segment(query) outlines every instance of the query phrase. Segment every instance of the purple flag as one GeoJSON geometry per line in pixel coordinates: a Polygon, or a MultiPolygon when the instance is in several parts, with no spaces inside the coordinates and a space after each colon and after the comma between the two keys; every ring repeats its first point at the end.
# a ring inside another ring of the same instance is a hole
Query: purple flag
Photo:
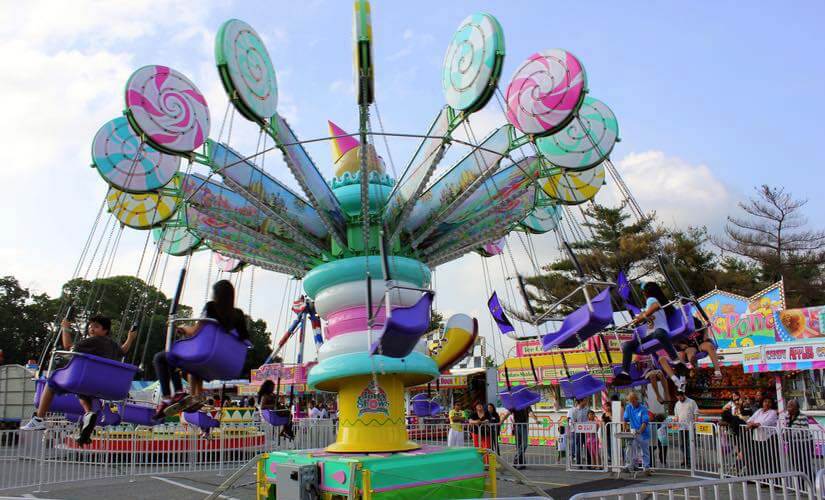
{"type": "Polygon", "coordinates": [[[620,297],[625,301],[623,302],[629,302],[631,290],[630,285],[625,274],[623,270],[619,272],[617,277],[618,293],[620,297]]]}
{"type": "Polygon", "coordinates": [[[507,334],[515,331],[514,327],[505,315],[498,298],[496,292],[494,292],[488,301],[488,307],[494,319],[502,334],[507,334]]]}

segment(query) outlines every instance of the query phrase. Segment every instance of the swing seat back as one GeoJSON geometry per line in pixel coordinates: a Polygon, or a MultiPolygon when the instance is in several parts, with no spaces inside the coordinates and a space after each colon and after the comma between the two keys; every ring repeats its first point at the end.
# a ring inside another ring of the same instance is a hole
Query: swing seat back
{"type": "Polygon", "coordinates": [[[288,413],[284,414],[279,414],[279,410],[269,409],[261,409],[261,419],[269,424],[274,427],[277,427],[285,425],[289,423],[291,417],[288,413]]]}
{"type": "MultiPolygon", "coordinates": [[[[682,340],[694,332],[692,318],[687,317],[680,306],[674,306],[671,312],[666,314],[668,325],[668,336],[672,343],[682,340]]],[[[646,354],[651,355],[662,348],[661,343],[655,339],[649,339],[642,342],[636,352],[638,354],[646,354]]],[[[643,325],[636,329],[636,335],[641,339],[645,339],[647,332],[647,328],[643,325]]]]}
{"type": "Polygon", "coordinates": [[[411,406],[414,415],[418,417],[428,417],[435,416],[441,413],[444,409],[438,403],[430,399],[427,394],[420,393],[411,398],[411,406]]]}
{"type": "MultiPolygon", "coordinates": [[[[636,363],[632,363],[630,371],[630,383],[625,385],[611,385],[615,389],[625,389],[645,385],[650,382],[645,377],[645,373],[636,363]]],[[[614,378],[622,371],[622,367],[619,365],[617,365],[612,368],[614,378]]]]}
{"type": "Polygon", "coordinates": [[[104,404],[98,414],[98,421],[99,425],[106,427],[107,426],[115,426],[120,424],[122,420],[122,417],[119,412],[117,413],[112,412],[110,407],[108,404],[104,404]]]}
{"type": "Polygon", "coordinates": [[[556,347],[565,348],[574,348],[581,344],[594,335],[598,333],[613,322],[613,309],[610,294],[610,288],[608,287],[591,299],[592,312],[586,303],[565,317],[559,330],[555,332],[546,334],[542,339],[543,349],[546,351],[556,347]]]}
{"type": "Polygon", "coordinates": [[[582,399],[594,395],[606,389],[604,381],[596,378],[587,371],[583,371],[574,374],[570,377],[559,380],[559,384],[563,394],[566,398],[577,399],[582,399]]]}
{"type": "Polygon", "coordinates": [[[155,409],[151,407],[132,403],[123,403],[118,405],[118,410],[122,422],[142,426],[154,426],[163,422],[163,419],[157,420],[152,418],[155,412],[155,409]]]}
{"type": "Polygon", "coordinates": [[[227,332],[216,323],[206,322],[198,330],[195,335],[179,340],[173,344],[168,354],[170,364],[185,371],[196,375],[204,381],[233,379],[239,376],[243,368],[250,343],[239,339],[235,331],[227,332]]]}
{"type": "Polygon", "coordinates": [[[212,417],[208,413],[195,411],[196,412],[185,412],[183,413],[185,421],[189,424],[204,430],[220,426],[220,422],[212,417]]]}
{"type": "Polygon", "coordinates": [[[541,396],[538,392],[530,390],[527,386],[514,386],[507,390],[498,393],[503,407],[508,410],[522,410],[528,407],[536,404],[541,401],[541,396]]]}
{"type": "MultiPolygon", "coordinates": [[[[50,412],[63,413],[68,420],[73,420],[68,416],[73,415],[77,416],[85,413],[76,394],[66,394],[56,394],[53,398],[49,410],[50,412]]],[[[35,408],[39,406],[40,400],[42,393],[45,388],[47,383],[45,378],[41,378],[36,381],[36,387],[34,401],[35,408]]],[[[93,410],[99,408],[100,404],[100,400],[93,399],[93,410]]]]}
{"type": "Polygon", "coordinates": [[[379,337],[371,346],[371,353],[396,358],[403,358],[411,353],[424,333],[428,331],[430,323],[430,310],[433,298],[433,292],[428,292],[424,292],[416,304],[409,307],[401,307],[393,309],[391,315],[386,320],[379,337]]]}
{"type": "Polygon", "coordinates": [[[133,365],[89,354],[72,352],[72,357],[67,365],[54,371],[50,377],[51,382],[64,392],[108,400],[124,400],[128,395],[132,380],[138,368],[133,365]]]}

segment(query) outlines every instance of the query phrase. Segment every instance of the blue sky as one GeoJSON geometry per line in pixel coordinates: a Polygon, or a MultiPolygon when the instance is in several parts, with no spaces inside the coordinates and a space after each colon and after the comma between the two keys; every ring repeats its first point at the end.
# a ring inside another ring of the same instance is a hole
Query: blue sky
{"type": "MultiPolygon", "coordinates": [[[[815,226],[822,227],[825,202],[820,195],[824,179],[821,116],[825,115],[823,2],[496,2],[376,1],[372,3],[377,100],[386,131],[423,132],[444,102],[439,84],[443,54],[455,28],[468,15],[480,10],[495,15],[504,28],[507,54],[500,87],[503,92],[515,68],[535,50],[560,47],[575,53],[585,65],[592,95],[609,104],[619,119],[621,140],[612,157],[645,210],[656,210],[667,224],[703,224],[715,231],[753,186],[764,183],[784,185],[797,196],[811,198],[806,212],[815,226]]],[[[129,6],[86,1],[64,6],[47,1],[0,7],[0,53],[8,70],[0,78],[0,100],[6,115],[0,128],[8,156],[0,169],[3,194],[0,204],[8,223],[0,241],[4,272],[15,274],[25,285],[51,293],[69,276],[106,187],[96,173],[88,168],[91,139],[98,127],[121,112],[123,85],[131,72],[144,64],[166,64],[187,73],[208,96],[216,135],[227,102],[213,66],[214,35],[223,20],[234,16],[252,24],[265,39],[279,77],[280,108],[301,138],[327,136],[326,119],[353,130],[358,116],[352,89],[352,2],[129,2],[129,6]]],[[[482,316],[482,332],[488,332],[479,259],[472,255],[438,270],[439,308],[449,312],[468,312],[482,316]]],[[[285,283],[282,277],[260,272],[255,279],[254,315],[275,323],[285,283]]],[[[114,271],[134,274],[145,234],[126,231],[114,271]]],[[[208,255],[195,258],[187,302],[201,302],[207,280],[208,255]]],[[[256,131],[237,117],[230,143],[244,153],[255,149],[256,131]]],[[[478,131],[488,130],[504,121],[494,102],[470,120],[478,131]]],[[[389,146],[399,175],[415,143],[395,139],[389,146]]],[[[324,174],[332,174],[327,144],[309,148],[324,174]]],[[[267,170],[292,184],[291,176],[276,154],[266,158],[267,170]]],[[[555,241],[549,236],[537,239],[541,259],[552,257],[555,241]]],[[[515,250],[522,272],[530,271],[524,256],[515,250]]],[[[610,202],[615,196],[608,185],[599,200],[610,202]]],[[[504,288],[502,276],[494,276],[494,285],[504,288]]]]}

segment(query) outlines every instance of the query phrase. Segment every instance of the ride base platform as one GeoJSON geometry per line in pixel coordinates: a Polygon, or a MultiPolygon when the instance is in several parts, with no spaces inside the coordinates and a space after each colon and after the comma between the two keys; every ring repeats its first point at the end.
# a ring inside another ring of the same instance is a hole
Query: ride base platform
{"type": "Polygon", "coordinates": [[[271,452],[263,455],[258,465],[257,482],[257,499],[276,500],[276,486],[279,464],[293,464],[297,465],[318,464],[320,498],[327,500],[353,499],[364,500],[380,500],[463,499],[484,497],[486,492],[495,495],[495,455],[487,455],[484,451],[472,448],[449,448],[423,445],[420,449],[394,453],[331,453],[321,449],[271,452]],[[485,461],[489,462],[489,472],[485,470],[485,461]]]}

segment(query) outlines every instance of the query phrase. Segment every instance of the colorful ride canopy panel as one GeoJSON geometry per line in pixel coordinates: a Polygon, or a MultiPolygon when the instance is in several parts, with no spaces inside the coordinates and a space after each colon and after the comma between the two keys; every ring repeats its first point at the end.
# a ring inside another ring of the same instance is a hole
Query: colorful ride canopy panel
{"type": "Polygon", "coordinates": [[[95,135],[92,144],[92,160],[100,175],[112,186],[123,191],[137,193],[152,191],[162,187],[169,183],[178,171],[180,163],[179,157],[163,153],[144,142],[135,134],[125,117],[118,117],[104,124],[95,135]]]}
{"type": "Polygon", "coordinates": [[[442,158],[449,144],[445,138],[449,132],[450,124],[448,109],[443,108],[427,132],[428,137],[423,140],[404,172],[401,179],[397,182],[389,197],[384,210],[383,219],[387,233],[392,240],[404,223],[404,211],[409,212],[409,206],[413,204],[442,158]]]}
{"type": "Polygon", "coordinates": [[[332,236],[341,246],[346,246],[346,219],[339,202],[312,160],[286,121],[282,116],[278,115],[273,126],[270,130],[274,133],[273,137],[284,155],[285,161],[311,203],[317,210],[319,215],[332,236]]]}
{"type": "Polygon", "coordinates": [[[536,181],[541,167],[541,160],[533,155],[503,169],[484,182],[483,186],[466,199],[454,213],[439,224],[420,248],[426,255],[442,250],[446,247],[454,248],[465,240],[472,240],[483,234],[491,233],[491,229],[505,229],[523,219],[533,208],[537,189],[539,185],[536,181]]]}
{"type": "Polygon", "coordinates": [[[493,16],[482,13],[475,13],[464,19],[455,33],[446,53],[443,67],[442,86],[447,104],[454,109],[470,113],[483,107],[494,94],[501,71],[505,54],[503,29],[493,16]]]}
{"type": "Polygon", "coordinates": [[[276,74],[268,52],[261,38],[251,26],[239,19],[230,19],[221,26],[216,37],[215,52],[216,61],[221,80],[236,109],[249,120],[263,122],[268,120],[277,113],[278,91],[276,74]]]}
{"type": "Polygon", "coordinates": [[[410,216],[405,225],[405,230],[413,235],[416,241],[423,240],[434,227],[432,226],[448,215],[492,174],[498,169],[500,159],[509,151],[511,127],[507,124],[493,132],[488,137],[434,183],[418,198],[410,216]]]}
{"type": "Polygon", "coordinates": [[[614,114],[603,102],[588,96],[584,101],[576,117],[561,131],[553,135],[537,139],[536,144],[539,150],[546,159],[555,166],[576,170],[581,170],[591,168],[605,160],[609,155],[618,139],[618,123],[614,114]]]}
{"type": "MultiPolygon", "coordinates": [[[[107,203],[108,209],[122,224],[135,229],[148,229],[156,226],[171,218],[178,208],[180,200],[177,196],[152,192],[139,194],[129,193],[110,187],[107,196],[107,203]]],[[[179,184],[179,180],[173,180],[173,191],[177,191],[179,184]]]]}
{"type": "Polygon", "coordinates": [[[144,66],[133,73],[126,85],[126,114],[135,130],[146,136],[147,141],[158,149],[174,154],[191,152],[203,145],[210,131],[210,120],[208,106],[204,97],[195,85],[187,77],[175,70],[164,66],[144,66]]]}
{"type": "Polygon", "coordinates": [[[217,183],[197,174],[184,177],[182,191],[189,201],[189,204],[211,220],[219,222],[221,227],[228,226],[256,240],[262,245],[268,245],[280,250],[285,256],[293,256],[302,262],[314,255],[313,251],[302,246],[292,238],[296,235],[293,231],[268,217],[253,204],[225,185],[217,183]]]}
{"type": "Polygon", "coordinates": [[[486,181],[457,207],[451,215],[443,219],[422,244],[421,248],[426,248],[435,244],[440,239],[453,232],[474,224],[479,220],[495,213],[503,217],[511,211],[521,211],[525,205],[529,206],[528,213],[533,207],[533,201],[535,197],[535,191],[528,188],[540,186],[537,181],[542,163],[538,157],[531,156],[500,170],[486,181]],[[529,197],[521,198],[528,191],[533,194],[529,197]]]}
{"type": "Polygon", "coordinates": [[[213,170],[220,173],[227,182],[231,182],[242,188],[244,194],[249,194],[276,214],[281,223],[293,231],[300,231],[319,240],[327,238],[329,234],[318,212],[304,199],[277,180],[224,144],[216,143],[211,143],[210,158],[213,170]]]}
{"type": "Polygon", "coordinates": [[[561,49],[550,49],[533,54],[517,69],[506,91],[505,97],[507,120],[525,134],[537,136],[550,135],[564,128],[572,119],[581,104],[586,92],[586,75],[583,67],[578,59],[570,53],[561,49]]]}
{"type": "Polygon", "coordinates": [[[588,170],[577,171],[563,170],[545,179],[542,187],[548,196],[559,203],[569,205],[580,204],[594,198],[605,182],[605,167],[601,164],[588,170]]]}

